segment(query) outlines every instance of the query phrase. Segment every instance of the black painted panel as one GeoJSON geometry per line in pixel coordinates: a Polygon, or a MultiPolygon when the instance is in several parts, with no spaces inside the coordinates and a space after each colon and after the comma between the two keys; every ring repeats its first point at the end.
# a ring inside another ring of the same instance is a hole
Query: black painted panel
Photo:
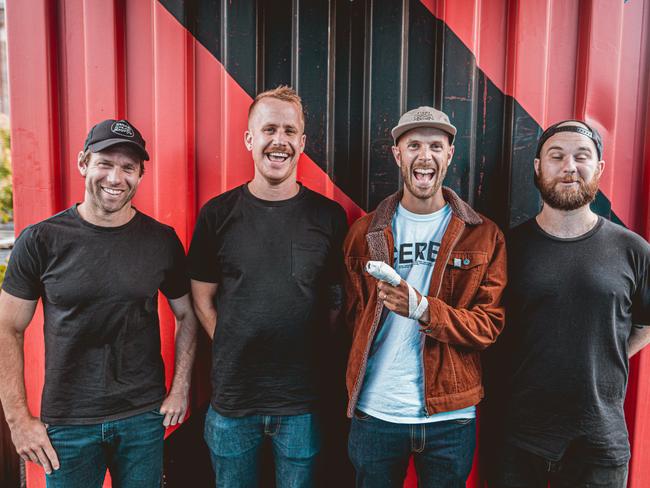
{"type": "Polygon", "coordinates": [[[389,1],[370,1],[367,13],[372,32],[366,32],[366,51],[370,58],[370,72],[365,75],[369,77],[366,83],[364,119],[365,133],[363,142],[365,163],[367,167],[367,192],[363,207],[369,209],[374,209],[383,198],[397,190],[399,186],[399,170],[392,156],[391,149],[393,142],[390,130],[397,122],[401,114],[400,98],[401,48],[401,39],[402,11],[400,2],[389,1]]]}
{"type": "Polygon", "coordinates": [[[537,214],[541,206],[541,199],[534,185],[533,163],[537,141],[542,132],[541,128],[517,102],[513,100],[512,109],[508,115],[512,121],[512,131],[510,152],[506,155],[509,163],[511,179],[509,208],[510,212],[509,225],[513,227],[537,214]]]}
{"type": "Polygon", "coordinates": [[[336,4],[336,44],[334,94],[334,122],[333,181],[356,202],[363,206],[366,170],[362,155],[363,120],[364,110],[364,75],[365,3],[360,1],[338,0],[336,4]]]}
{"type": "MultiPolygon", "coordinates": [[[[399,171],[392,158],[390,129],[396,124],[402,111],[425,105],[433,105],[446,111],[458,129],[455,157],[445,182],[471,204],[504,227],[516,225],[535,215],[540,207],[540,198],[533,184],[532,166],[535,143],[542,129],[517,102],[497,89],[477,66],[475,56],[445,24],[436,18],[417,0],[277,0],[270,2],[263,0],[159,0],[215,57],[250,95],[281,84],[294,84],[304,101],[306,108],[307,153],[362,209],[372,210],[380,200],[400,187],[399,171]]],[[[592,207],[599,213],[617,221],[606,197],[600,194],[592,207]]]]}
{"type": "Polygon", "coordinates": [[[331,95],[328,91],[328,54],[329,2],[325,0],[299,0],[299,8],[297,36],[297,76],[295,85],[302,99],[306,112],[306,130],[307,138],[306,151],[313,160],[326,171],[328,137],[327,132],[328,102],[331,95]]]}
{"type": "Polygon", "coordinates": [[[443,97],[442,109],[449,117],[458,130],[455,142],[455,154],[451,165],[448,170],[445,184],[458,193],[463,199],[473,203],[473,194],[471,184],[470,174],[473,164],[474,149],[476,128],[473,122],[477,108],[476,85],[477,71],[474,57],[452,32],[446,27],[444,46],[444,64],[442,77],[443,97]]]}
{"type": "Polygon", "coordinates": [[[408,60],[407,83],[407,105],[404,109],[408,110],[422,106],[434,106],[435,100],[434,96],[436,71],[436,48],[435,41],[436,33],[443,25],[433,17],[419,0],[410,0],[408,18],[408,60]]]}
{"type": "Polygon", "coordinates": [[[503,93],[479,70],[476,96],[477,102],[475,138],[476,142],[475,164],[473,173],[474,203],[475,208],[502,226],[507,223],[507,199],[508,177],[507,168],[504,162],[503,132],[504,122],[504,114],[503,110],[505,99],[503,93]]]}
{"type": "MultiPolygon", "coordinates": [[[[248,94],[254,97],[256,93],[257,67],[257,48],[258,44],[256,34],[257,25],[256,20],[257,11],[255,2],[233,2],[229,0],[222,0],[222,13],[224,17],[225,34],[222,38],[224,46],[224,66],[229,73],[248,94]]],[[[201,4],[207,4],[211,5],[218,2],[201,2],[201,4]]]]}
{"type": "Polygon", "coordinates": [[[264,90],[274,88],[279,85],[292,85],[292,80],[291,76],[293,20],[291,0],[276,0],[269,2],[260,0],[260,16],[262,24],[262,37],[263,43],[259,47],[263,61],[263,83],[260,87],[264,90]]]}

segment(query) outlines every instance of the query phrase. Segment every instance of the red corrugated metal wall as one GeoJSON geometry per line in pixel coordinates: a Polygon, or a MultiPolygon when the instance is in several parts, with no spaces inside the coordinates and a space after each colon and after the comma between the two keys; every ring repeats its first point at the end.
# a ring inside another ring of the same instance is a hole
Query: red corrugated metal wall
{"type": "MultiPolygon", "coordinates": [[[[49,216],[83,197],[83,185],[75,163],[89,126],[106,117],[127,117],[145,134],[152,158],[135,202],[141,210],[173,226],[187,246],[198,207],[209,198],[252,177],[252,165],[242,143],[248,105],[254,92],[282,82],[296,86],[308,105],[308,148],[299,165],[299,178],[309,186],[342,203],[353,220],[399,186],[397,172],[388,155],[389,130],[403,110],[426,102],[447,110],[460,128],[456,167],[448,176],[449,183],[474,205],[505,227],[534,215],[539,201],[532,185],[531,152],[541,128],[561,118],[582,117],[604,134],[606,167],[598,210],[649,238],[650,152],[650,88],[648,83],[650,4],[647,0],[584,0],[579,2],[538,0],[386,0],[283,0],[278,2],[210,0],[24,0],[8,2],[7,14],[16,229],[49,216]]],[[[630,487],[650,487],[650,415],[644,407],[650,398],[650,352],[633,361],[627,410],[633,448],[630,487]]],[[[38,315],[26,334],[26,378],[31,410],[38,413],[43,375],[42,316],[38,315]]],[[[173,362],[173,322],[164,304],[161,316],[163,354],[169,379],[173,362]]],[[[204,405],[208,395],[205,368],[198,367],[194,406],[204,405]]],[[[40,470],[29,463],[27,472],[29,487],[44,486],[40,470]]],[[[475,469],[468,486],[478,486],[479,477],[475,469]]],[[[406,485],[414,484],[412,472],[406,485]]]]}

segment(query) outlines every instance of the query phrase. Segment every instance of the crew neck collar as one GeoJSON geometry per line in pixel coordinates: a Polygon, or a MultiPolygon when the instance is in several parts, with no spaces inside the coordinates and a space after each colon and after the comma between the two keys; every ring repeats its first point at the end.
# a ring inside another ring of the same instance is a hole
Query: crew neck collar
{"type": "Polygon", "coordinates": [[[251,182],[247,182],[241,187],[245,197],[249,199],[255,203],[262,206],[269,207],[280,207],[292,204],[297,201],[302,199],[306,193],[306,188],[299,182],[297,182],[299,186],[299,190],[297,194],[287,199],[281,200],[267,200],[260,198],[256,196],[249,190],[248,185],[251,182]]]}
{"type": "Polygon", "coordinates": [[[70,209],[73,216],[78,219],[81,224],[91,229],[103,232],[117,232],[129,227],[137,220],[139,220],[141,214],[137,208],[133,206],[132,207],[135,211],[135,213],[131,219],[127,222],[119,226],[102,226],[91,223],[84,219],[80,214],[78,210],[79,203],[75,203],[70,209]]]}
{"type": "Polygon", "coordinates": [[[533,218],[534,225],[538,232],[547,238],[559,242],[574,242],[579,241],[590,238],[592,236],[601,228],[605,220],[602,216],[598,216],[597,222],[595,224],[592,228],[583,234],[573,237],[569,237],[567,238],[555,236],[545,231],[538,223],[536,218],[533,218]]]}

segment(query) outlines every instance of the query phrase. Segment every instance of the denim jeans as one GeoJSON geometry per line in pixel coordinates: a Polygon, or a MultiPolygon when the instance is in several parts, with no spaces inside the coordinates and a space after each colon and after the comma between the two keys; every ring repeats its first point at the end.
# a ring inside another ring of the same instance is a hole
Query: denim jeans
{"type": "Polygon", "coordinates": [[[489,483],[490,488],[547,488],[550,483],[550,488],[586,488],[590,487],[611,488],[625,488],[627,483],[628,468],[627,464],[609,466],[605,465],[598,465],[584,461],[570,447],[560,461],[554,462],[507,443],[502,449],[501,456],[496,476],[489,483]]]}
{"type": "Polygon", "coordinates": [[[162,423],[164,417],[156,410],[123,419],[88,425],[49,425],[46,430],[60,462],[60,469],[46,476],[46,488],[100,488],[103,484],[107,468],[110,472],[113,488],[160,488],[162,479],[164,427],[162,423]]]}
{"type": "Polygon", "coordinates": [[[465,487],[466,480],[471,470],[476,442],[476,428],[474,419],[462,419],[419,424],[400,424],[383,421],[357,410],[352,420],[348,446],[349,455],[356,472],[356,488],[402,488],[410,458],[413,454],[419,487],[448,488],[465,487]]]}
{"type": "Polygon", "coordinates": [[[259,485],[260,454],[263,441],[267,438],[271,439],[274,456],[277,488],[305,488],[314,486],[316,457],[320,449],[320,431],[316,416],[311,414],[279,416],[263,415],[254,415],[242,417],[226,417],[219,414],[210,406],[206,416],[204,436],[210,451],[212,463],[215,473],[215,481],[217,488],[253,488],[259,485]]]}

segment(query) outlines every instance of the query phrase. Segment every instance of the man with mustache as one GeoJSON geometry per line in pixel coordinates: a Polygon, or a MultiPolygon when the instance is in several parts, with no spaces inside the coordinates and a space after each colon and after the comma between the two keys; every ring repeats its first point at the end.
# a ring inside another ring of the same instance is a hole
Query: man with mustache
{"type": "Polygon", "coordinates": [[[340,205],[308,189],[296,180],[297,162],[305,147],[304,116],[300,97],[290,87],[283,86],[259,94],[249,108],[248,128],[244,136],[245,147],[251,152],[255,170],[252,181],[216,197],[205,204],[199,215],[189,253],[194,302],[200,321],[212,340],[212,399],[206,418],[204,436],[209,447],[218,488],[251,487],[258,485],[261,447],[266,438],[272,443],[278,487],[307,487],[315,485],[314,468],[320,446],[320,431],[316,410],[319,393],[318,362],[324,319],[335,316],[342,306],[341,270],[342,266],[341,245],[347,229],[346,215],[340,205]]]}
{"type": "Polygon", "coordinates": [[[197,322],[190,299],[184,249],[173,228],[159,223],[130,204],[144,175],[144,161],[149,159],[141,133],[128,121],[107,119],[92,128],[78,157],[78,169],[86,184],[83,202],[26,228],[15,242],[0,296],[0,397],[17,451],[25,461],[37,462],[45,469],[47,488],[101,488],[108,467],[115,486],[129,488],[160,487],[162,480],[164,427],[182,422],[186,412],[196,337],[197,322]],[[40,418],[33,417],[27,408],[23,375],[23,338],[40,298],[43,304],[45,351],[45,375],[40,418]],[[158,307],[158,290],[166,296],[177,324],[175,370],[170,392],[166,393],[160,338],[158,307]]]}
{"type": "Polygon", "coordinates": [[[649,340],[648,328],[638,326],[650,323],[650,247],[644,239],[630,231],[595,214],[589,205],[595,198],[604,166],[601,137],[595,129],[580,121],[568,120],[553,125],[544,131],[538,143],[534,162],[535,182],[541,194],[544,206],[537,216],[514,229],[508,239],[509,259],[509,284],[507,296],[507,331],[503,338],[504,350],[512,351],[509,365],[509,409],[503,419],[506,425],[505,442],[493,487],[555,487],[625,487],[630,451],[623,408],[628,374],[628,358],[640,350],[649,340]]]}
{"type": "Polygon", "coordinates": [[[495,224],[478,213],[442,184],[454,153],[454,138],[457,131],[443,112],[430,107],[420,107],[404,114],[392,132],[394,143],[392,151],[403,180],[403,189],[381,202],[376,210],[355,222],[344,243],[346,270],[346,316],[354,332],[347,373],[349,399],[348,414],[352,419],[348,452],[356,471],[356,486],[373,488],[402,486],[409,460],[413,455],[420,487],[463,487],[470,471],[475,447],[475,409],[483,395],[479,351],[493,343],[504,325],[504,311],[499,302],[506,283],[506,258],[504,237],[495,224]],[[365,272],[368,261],[380,261],[393,267],[400,276],[396,286],[376,279],[365,272]]]}

